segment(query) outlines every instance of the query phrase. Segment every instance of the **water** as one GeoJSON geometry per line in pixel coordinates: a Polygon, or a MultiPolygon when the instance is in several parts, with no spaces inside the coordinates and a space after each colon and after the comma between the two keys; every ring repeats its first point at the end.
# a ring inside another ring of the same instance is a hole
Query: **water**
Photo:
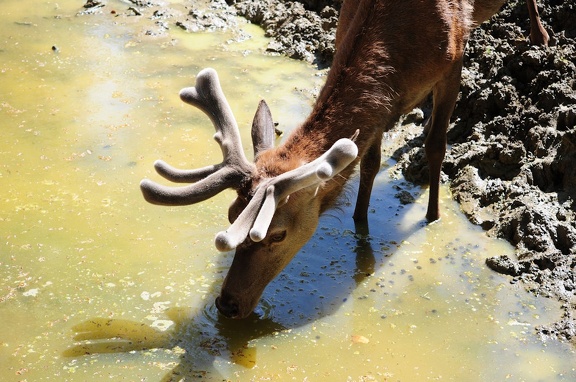
{"type": "MultiPolygon", "coordinates": [[[[142,33],[146,19],[122,15],[127,4],[111,0],[98,15],[75,16],[80,3],[67,0],[56,3],[6,0],[0,5],[4,19],[0,31],[0,183],[3,189],[0,216],[0,373],[5,381],[146,380],[358,380],[399,381],[428,380],[574,380],[574,351],[560,343],[541,343],[535,336],[535,326],[552,322],[560,313],[557,302],[534,297],[484,266],[486,256],[514,253],[507,243],[491,239],[464,219],[444,187],[441,222],[424,225],[426,191],[402,182],[387,161],[378,177],[370,216],[371,232],[367,237],[355,235],[350,202],[323,217],[317,233],[282,274],[267,289],[254,316],[242,322],[220,319],[213,302],[233,256],[216,252],[212,236],[227,225],[226,210],[234,195],[228,191],[197,206],[170,208],[148,205],[137,188],[142,177],[157,179],[151,164],[159,157],[178,167],[197,167],[221,161],[220,150],[212,138],[214,129],[205,115],[178,100],[179,88],[193,85],[196,72],[207,66],[216,68],[248,149],[250,121],[260,98],[266,98],[281,129],[287,131],[298,125],[310,110],[309,90],[319,87],[323,79],[314,68],[300,62],[262,54],[267,42],[258,27],[243,25],[249,39],[235,42],[232,32],[186,33],[173,26],[168,36],[154,37],[142,33]],[[417,202],[402,206],[394,196],[400,189],[411,193],[417,202]]],[[[172,2],[172,8],[185,13],[182,2],[172,2]]],[[[354,200],[354,180],[348,198],[354,200]]]]}

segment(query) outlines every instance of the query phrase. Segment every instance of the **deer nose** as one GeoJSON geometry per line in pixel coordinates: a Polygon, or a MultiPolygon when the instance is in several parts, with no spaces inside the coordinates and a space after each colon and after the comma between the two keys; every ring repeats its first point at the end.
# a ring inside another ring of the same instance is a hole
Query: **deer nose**
{"type": "Polygon", "coordinates": [[[237,318],[239,314],[239,305],[235,298],[231,296],[222,295],[217,297],[215,303],[217,308],[221,314],[228,318],[237,318]]]}

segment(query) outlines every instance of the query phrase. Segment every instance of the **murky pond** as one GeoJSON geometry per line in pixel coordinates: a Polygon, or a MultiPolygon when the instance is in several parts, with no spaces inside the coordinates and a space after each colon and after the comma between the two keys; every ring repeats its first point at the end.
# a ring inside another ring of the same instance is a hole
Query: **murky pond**
{"type": "MultiPolygon", "coordinates": [[[[227,225],[226,212],[233,195],[229,191],[199,205],[175,208],[152,206],[143,201],[138,185],[142,177],[157,178],[151,165],[158,157],[183,168],[220,162],[220,150],[212,138],[213,128],[205,115],[178,100],[179,88],[193,85],[195,73],[207,66],[216,68],[247,143],[250,123],[258,101],[266,97],[282,130],[289,131],[307,116],[312,100],[308,91],[323,83],[316,69],[303,63],[263,54],[266,42],[260,29],[246,24],[243,28],[251,38],[236,42],[228,32],[186,33],[174,27],[166,38],[139,34],[140,19],[121,15],[128,3],[111,2],[102,14],[75,16],[81,6],[75,1],[4,0],[0,5],[3,17],[0,37],[0,182],[3,191],[0,212],[0,374],[5,381],[194,380],[406,381],[429,380],[486,381],[490,380],[539,381],[575,380],[575,353],[561,343],[542,343],[534,336],[534,326],[549,323],[558,312],[557,302],[535,297],[486,268],[483,260],[490,255],[514,252],[508,244],[487,238],[482,231],[468,223],[443,188],[443,220],[431,225],[424,224],[426,191],[403,182],[386,162],[378,179],[370,216],[370,235],[356,235],[348,202],[324,216],[314,237],[266,291],[255,315],[239,322],[219,318],[213,302],[233,256],[216,252],[212,236],[227,225]],[[395,195],[401,192],[416,199],[404,206],[395,195]]],[[[354,181],[348,198],[354,200],[354,181]]],[[[181,3],[171,6],[185,12],[181,3]]]]}

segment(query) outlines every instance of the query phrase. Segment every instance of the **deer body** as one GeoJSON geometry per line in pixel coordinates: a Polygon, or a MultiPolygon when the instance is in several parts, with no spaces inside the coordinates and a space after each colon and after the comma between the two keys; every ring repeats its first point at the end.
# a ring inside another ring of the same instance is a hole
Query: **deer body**
{"type": "Polygon", "coordinates": [[[224,162],[198,170],[177,170],[162,162],[156,162],[156,170],[169,180],[194,183],[185,187],[166,187],[144,179],[141,185],[145,198],[152,203],[174,205],[195,203],[208,198],[226,188],[236,188],[238,196],[229,209],[230,228],[216,236],[216,246],[221,250],[236,250],[235,256],[216,303],[219,310],[227,317],[244,318],[252,312],[266,286],[289,262],[314,233],[320,215],[334,203],[356,166],[360,161],[360,184],[354,215],[356,223],[365,224],[373,181],[380,168],[382,134],[391,128],[402,114],[410,111],[432,91],[434,105],[426,142],[426,154],[429,162],[430,188],[427,217],[430,222],[439,218],[438,197],[440,171],[446,148],[446,132],[458,93],[464,50],[470,31],[498,10],[504,0],[408,0],[400,1],[368,0],[348,1],[342,6],[336,38],[337,52],[325,84],[309,117],[281,146],[273,148],[273,124],[267,105],[261,103],[256,114],[252,132],[255,156],[253,165],[244,158],[235,122],[221,90],[216,73],[208,69],[198,74],[196,87],[181,90],[181,99],[198,107],[210,116],[217,130],[215,137],[222,147],[224,162]]]}

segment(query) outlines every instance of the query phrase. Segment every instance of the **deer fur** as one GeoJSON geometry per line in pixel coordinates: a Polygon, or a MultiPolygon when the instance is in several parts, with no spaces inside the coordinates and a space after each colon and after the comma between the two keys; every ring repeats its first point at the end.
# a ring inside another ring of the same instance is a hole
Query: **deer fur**
{"type": "MultiPolygon", "coordinates": [[[[215,139],[221,146],[224,158],[223,163],[196,170],[176,170],[160,160],[155,163],[156,170],[168,180],[193,183],[184,187],[167,187],[145,179],[140,185],[147,201],[158,204],[177,205],[197,203],[227,188],[236,188],[238,196],[229,209],[230,227],[215,237],[218,250],[235,250],[235,256],[216,303],[221,313],[228,317],[243,318],[252,312],[266,286],[289,262],[314,233],[320,215],[332,206],[359,162],[360,183],[353,219],[360,224],[365,224],[373,181],[380,168],[382,135],[395,124],[401,115],[410,111],[432,92],[433,109],[425,144],[430,176],[430,187],[427,220],[432,221],[439,219],[438,197],[441,166],[446,148],[446,131],[458,95],[464,51],[471,30],[496,13],[504,0],[346,0],[342,6],[336,38],[337,52],[323,88],[309,117],[278,147],[273,147],[273,122],[267,106],[261,102],[255,116],[252,133],[255,160],[252,164],[244,157],[235,121],[221,89],[215,70],[204,70],[198,75],[195,88],[182,89],[181,99],[200,108],[210,117],[216,129],[215,139]]],[[[534,0],[528,0],[532,23],[531,40],[544,45],[549,37],[539,22],[534,0]]]]}

